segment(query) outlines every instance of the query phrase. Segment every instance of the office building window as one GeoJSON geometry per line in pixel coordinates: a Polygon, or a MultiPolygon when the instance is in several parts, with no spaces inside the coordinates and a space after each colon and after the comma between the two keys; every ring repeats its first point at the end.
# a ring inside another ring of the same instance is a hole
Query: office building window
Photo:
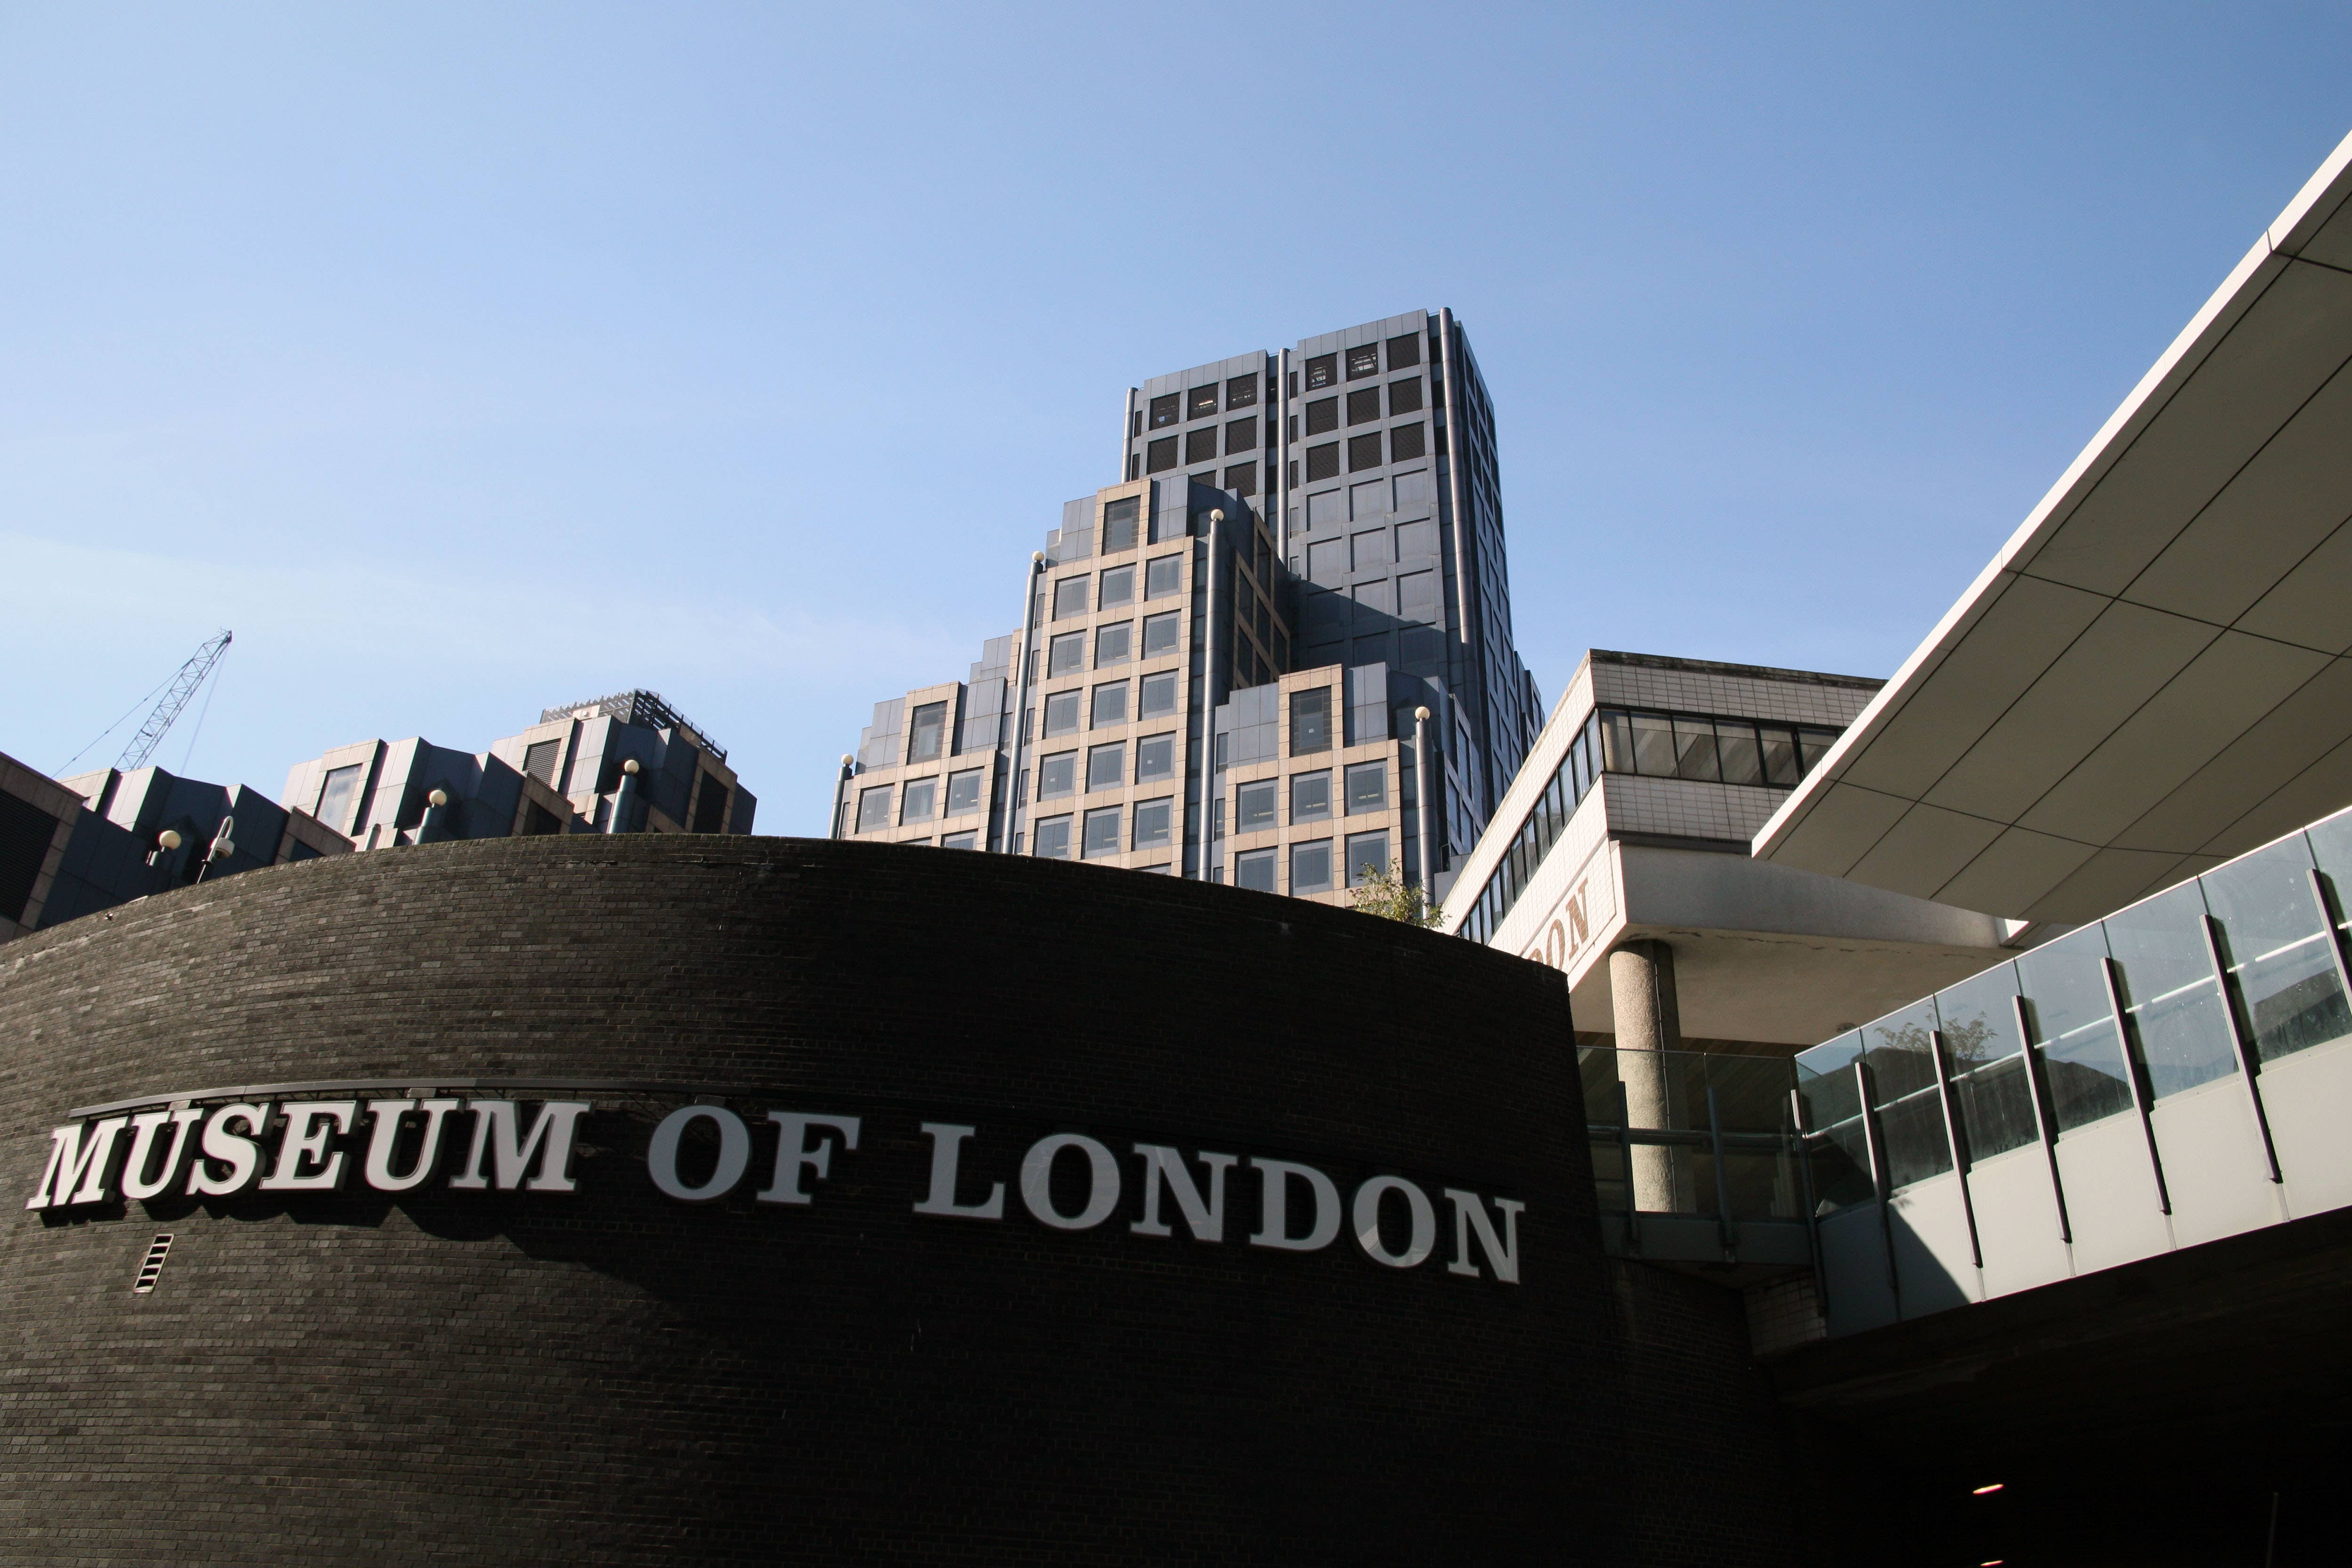
{"type": "Polygon", "coordinates": [[[1146,617],[1142,623],[1142,658],[1149,659],[1174,653],[1178,651],[1181,628],[1181,612],[1171,611],[1146,617]]]}
{"type": "Polygon", "coordinates": [[[884,829],[889,825],[892,789],[888,784],[862,790],[859,797],[856,831],[862,832],[884,829]]]}
{"type": "Polygon", "coordinates": [[[322,824],[340,832],[348,833],[355,825],[352,821],[356,797],[361,784],[362,766],[352,765],[329,770],[322,782],[314,815],[322,824]]]}
{"type": "Polygon", "coordinates": [[[1121,808],[1114,806],[1087,811],[1084,814],[1081,850],[1082,858],[1097,858],[1118,854],[1120,851],[1120,833],[1121,808]]]}
{"type": "MultiPolygon", "coordinates": [[[[523,772],[551,788],[555,785],[555,771],[561,756],[562,743],[556,739],[532,744],[526,748],[523,772]]],[[[334,771],[356,774],[356,768],[334,771]]]]}
{"type": "Polygon", "coordinates": [[[1418,334],[1405,334],[1388,340],[1387,343],[1389,370],[1392,371],[1416,366],[1421,362],[1421,340],[1418,334]]]}
{"type": "Polygon", "coordinates": [[[1290,781],[1291,820],[1294,824],[1305,821],[1328,820],[1332,814],[1331,788],[1331,773],[1326,769],[1292,776],[1290,781]]]}
{"type": "Polygon", "coordinates": [[[1376,421],[1381,417],[1381,400],[1380,389],[1373,387],[1353,391],[1347,394],[1347,423],[1352,425],[1376,421]]]}
{"type": "Polygon", "coordinates": [[[1121,681],[1094,687],[1090,727],[1097,728],[1124,724],[1129,718],[1128,683],[1121,681]]]}
{"type": "Polygon", "coordinates": [[[937,760],[942,753],[947,706],[944,702],[921,705],[913,710],[909,725],[910,737],[907,762],[917,763],[937,760]]]}
{"type": "Polygon", "coordinates": [[[1179,439],[1171,435],[1152,440],[1149,444],[1145,455],[1145,466],[1148,473],[1157,474],[1178,466],[1179,439]]]}
{"type": "Polygon", "coordinates": [[[1257,378],[1254,375],[1244,375],[1229,379],[1225,384],[1225,400],[1228,410],[1238,409],[1254,405],[1258,402],[1257,378]]]}
{"type": "Polygon", "coordinates": [[[1340,401],[1337,396],[1309,402],[1306,409],[1306,434],[1310,436],[1328,433],[1339,429],[1340,401]]]}
{"type": "Polygon", "coordinates": [[[1296,756],[1328,751],[1331,747],[1330,718],[1330,687],[1317,687],[1293,692],[1290,698],[1290,754],[1296,756]]]}
{"type": "Polygon", "coordinates": [[[1120,622],[1098,627],[1096,635],[1096,665],[1098,669],[1129,662],[1133,656],[1133,622],[1120,622]]]}
{"type": "Polygon", "coordinates": [[[1394,416],[1421,411],[1423,407],[1423,382],[1419,376],[1390,383],[1389,391],[1389,413],[1394,416]]]}
{"type": "Polygon", "coordinates": [[[1385,831],[1351,835],[1345,841],[1347,885],[1353,888],[1383,875],[1390,868],[1389,837],[1385,831]]]}
{"type": "Polygon", "coordinates": [[[1150,423],[1153,429],[1179,423],[1181,400],[1179,394],[1171,393],[1152,398],[1149,406],[1150,423]]]}
{"type": "Polygon", "coordinates": [[[1305,361],[1306,385],[1309,391],[1331,385],[1338,378],[1337,356],[1328,354],[1310,358],[1305,361]]]}
{"type": "Polygon", "coordinates": [[[907,782],[903,788],[900,815],[902,825],[931,821],[936,815],[937,779],[922,779],[907,782]]]}
{"type": "Polygon", "coordinates": [[[1350,438],[1348,443],[1348,465],[1350,473],[1380,466],[1382,461],[1381,434],[1375,432],[1350,438]]]}
{"type": "Polygon", "coordinates": [[[978,848],[978,831],[967,831],[944,836],[940,840],[941,847],[950,849],[974,850],[978,848]]]}
{"type": "Polygon", "coordinates": [[[1044,736],[1050,737],[1075,733],[1079,727],[1081,706],[1081,693],[1076,689],[1049,694],[1045,702],[1044,736]]]}
{"type": "Polygon", "coordinates": [[[1139,502],[1138,497],[1129,497],[1108,502],[1104,507],[1102,524],[1102,549],[1104,554],[1112,554],[1134,548],[1137,542],[1139,502]]]}
{"type": "Polygon", "coordinates": [[[1135,569],[1131,564],[1106,570],[1100,574],[1097,608],[1106,610],[1131,602],[1135,595],[1135,569]]]}
{"type": "Polygon", "coordinates": [[[1379,345],[1364,346],[1346,350],[1347,378],[1350,381],[1378,374],[1380,371],[1380,355],[1379,345]]]}
{"type": "Polygon", "coordinates": [[[1257,421],[1254,416],[1229,422],[1225,427],[1225,450],[1228,455],[1255,450],[1257,444],[1257,421]]]}
{"type": "Polygon", "coordinates": [[[1090,747],[1087,756],[1087,787],[1089,791],[1121,786],[1124,782],[1124,744],[1115,743],[1090,747]]]}
{"type": "Polygon", "coordinates": [[[1171,841],[1172,800],[1164,798],[1137,804],[1134,810],[1131,848],[1140,850],[1167,846],[1171,841]]]}
{"type": "MultiPolygon", "coordinates": [[[[1141,454],[1130,454],[1128,458],[1125,476],[1128,481],[1131,482],[1139,477],[1141,466],[1141,454]]],[[[1021,835],[1015,834],[1016,839],[1021,835]]]]}
{"type": "Polygon", "coordinates": [[[951,817],[973,812],[981,810],[982,770],[974,768],[949,774],[947,783],[946,814],[951,817]]]}
{"type": "Polygon", "coordinates": [[[1277,784],[1276,780],[1268,779],[1239,785],[1235,794],[1235,830],[1239,832],[1248,832],[1271,829],[1276,826],[1277,784]]]}
{"type": "Polygon", "coordinates": [[[1178,673],[1172,671],[1147,676],[1142,680],[1139,716],[1147,718],[1174,714],[1177,710],[1178,697],[1178,673]]]}
{"type": "Polygon", "coordinates": [[[1069,858],[1071,817],[1066,815],[1039,821],[1034,830],[1034,854],[1040,858],[1069,858]]]}
{"type": "Polygon", "coordinates": [[[1306,480],[1310,483],[1337,476],[1339,471],[1339,445],[1336,442],[1308,448],[1306,454],[1306,480]]]}
{"type": "Polygon", "coordinates": [[[1046,756],[1041,758],[1038,767],[1039,784],[1038,798],[1044,800],[1070,795],[1076,792],[1076,751],[1067,751],[1046,756]]]}
{"type": "Polygon", "coordinates": [[[1219,408],[1219,389],[1215,383],[1192,389],[1188,395],[1187,419],[1197,419],[1215,414],[1219,408]]]}
{"type": "Polygon", "coordinates": [[[1425,456],[1425,428],[1420,422],[1411,424],[1392,428],[1390,434],[1391,460],[1400,463],[1425,456]]]}
{"type": "Polygon", "coordinates": [[[1276,891],[1276,850],[1267,849],[1244,852],[1234,857],[1234,883],[1236,887],[1271,893],[1276,891]]]}
{"type": "Polygon", "coordinates": [[[1147,566],[1146,600],[1153,600],[1174,595],[1181,591],[1181,556],[1171,555],[1151,559],[1147,566]]]}
{"type": "Polygon", "coordinates": [[[1387,804],[1386,787],[1388,768],[1384,762],[1375,761],[1350,765],[1346,771],[1347,811],[1351,815],[1384,810],[1387,804]]]}
{"type": "Polygon", "coordinates": [[[1060,580],[1054,587],[1052,619],[1058,620],[1085,614],[1087,607],[1089,577],[1082,575],[1060,580]]]}
{"type": "Polygon", "coordinates": [[[1224,472],[1223,488],[1241,496],[1254,496],[1256,492],[1256,465],[1253,462],[1228,466],[1224,472]]]}
{"type": "Polygon", "coordinates": [[[1137,745],[1135,777],[1138,782],[1151,781],[1173,777],[1174,735],[1171,733],[1143,738],[1137,745]]]}
{"type": "Polygon", "coordinates": [[[1083,632],[1076,632],[1054,637],[1049,643],[1047,672],[1049,677],[1076,673],[1084,668],[1086,635],[1083,632]]]}
{"type": "Polygon", "coordinates": [[[1331,842],[1328,839],[1293,844],[1290,848],[1290,892],[1296,895],[1331,891],[1332,883],[1331,842]]]}
{"type": "Polygon", "coordinates": [[[1185,437],[1184,461],[1188,464],[1213,461],[1217,455],[1217,433],[1213,426],[1189,431],[1185,437]]]}

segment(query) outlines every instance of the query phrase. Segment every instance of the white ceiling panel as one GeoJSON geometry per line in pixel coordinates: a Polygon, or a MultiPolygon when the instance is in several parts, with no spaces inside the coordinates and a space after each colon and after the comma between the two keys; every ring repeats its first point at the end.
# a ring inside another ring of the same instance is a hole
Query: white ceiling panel
{"type": "Polygon", "coordinates": [[[1912,807],[1846,874],[1849,880],[1899,892],[1919,886],[1937,887],[1947,883],[2005,831],[2003,824],[1922,804],[1912,807]]]}
{"type": "Polygon", "coordinates": [[[2224,858],[2243,853],[2339,810],[2352,800],[2352,738],[2338,743],[2212,840],[2206,849],[2224,858]]]}
{"type": "Polygon", "coordinates": [[[1901,798],[1840,783],[1832,785],[1818,800],[1813,810],[1791,835],[1785,853],[1773,857],[1780,862],[1832,875],[1843,875],[1914,803],[1901,798]]]}
{"type": "Polygon", "coordinates": [[[2186,857],[2178,854],[2110,849],[2099,849],[2053,889],[2028,907],[2023,918],[2079,924],[2094,920],[2137,898],[2144,891],[2165,881],[2186,857]]]}
{"type": "Polygon", "coordinates": [[[2113,837],[2119,847],[2156,850],[2210,850],[2217,834],[2232,825],[2332,749],[2352,724],[2352,662],[2338,659],[2322,667],[2313,678],[2262,716],[2238,737],[2214,754],[2140,819],[2113,837]]]}
{"type": "Polygon", "coordinates": [[[2352,652],[2352,601],[2347,601],[2347,585],[2352,583],[2352,522],[2343,522],[2236,623],[2241,630],[2336,654],[2352,652]]]}
{"type": "Polygon", "coordinates": [[[1948,882],[1930,891],[1938,902],[2011,918],[2024,918],[2025,912],[2097,852],[2095,847],[2011,827],[1948,882]]]}

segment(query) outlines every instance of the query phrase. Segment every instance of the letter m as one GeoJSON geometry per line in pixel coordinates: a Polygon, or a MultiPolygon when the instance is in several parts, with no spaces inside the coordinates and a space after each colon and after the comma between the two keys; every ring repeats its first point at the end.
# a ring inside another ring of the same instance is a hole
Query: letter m
{"type": "Polygon", "coordinates": [[[520,1186],[530,1191],[570,1192],[576,1189],[570,1169],[578,1119],[592,1109],[588,1102],[545,1101],[527,1135],[520,1134],[518,1103],[505,1100],[475,1100],[468,1103],[476,1117],[472,1145],[463,1171],[447,1184],[457,1189],[483,1189],[492,1185],[483,1168],[487,1154],[493,1165],[496,1188],[509,1192],[520,1186]],[[537,1173],[525,1181],[525,1172],[535,1154],[539,1158],[537,1173]]]}
{"type": "Polygon", "coordinates": [[[1448,1265],[1448,1272],[1479,1278],[1481,1270],[1470,1253],[1470,1237],[1474,1232],[1498,1281],[1518,1283],[1516,1220],[1526,1206],[1518,1201],[1497,1198],[1493,1202],[1503,1217],[1503,1229],[1499,1239],[1481,1199],[1474,1193],[1447,1187],[1444,1193],[1454,1207],[1455,1257],[1448,1265]]]}
{"type": "Polygon", "coordinates": [[[127,1125],[128,1117],[113,1117],[88,1126],[89,1142],[83,1142],[84,1124],[73,1124],[54,1129],[47,1166],[35,1194],[26,1203],[27,1209],[100,1202],[105,1198],[116,1135],[127,1125]]]}

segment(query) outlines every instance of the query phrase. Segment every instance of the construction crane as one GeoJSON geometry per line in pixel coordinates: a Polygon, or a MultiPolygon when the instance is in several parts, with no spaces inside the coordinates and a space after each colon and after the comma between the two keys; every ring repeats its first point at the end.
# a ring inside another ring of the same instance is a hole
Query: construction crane
{"type": "Polygon", "coordinates": [[[226,629],[201,645],[174,675],[168,688],[115,765],[118,770],[128,771],[145,766],[169,729],[221,659],[234,636],[226,629]]]}

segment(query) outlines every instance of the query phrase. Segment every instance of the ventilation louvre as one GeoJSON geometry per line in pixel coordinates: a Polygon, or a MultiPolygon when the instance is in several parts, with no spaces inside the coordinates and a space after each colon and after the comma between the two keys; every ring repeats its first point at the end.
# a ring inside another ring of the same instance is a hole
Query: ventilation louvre
{"type": "Polygon", "coordinates": [[[159,1233],[154,1238],[145,1256],[132,1286],[133,1293],[152,1293],[173,1239],[173,1233],[159,1233]]]}

